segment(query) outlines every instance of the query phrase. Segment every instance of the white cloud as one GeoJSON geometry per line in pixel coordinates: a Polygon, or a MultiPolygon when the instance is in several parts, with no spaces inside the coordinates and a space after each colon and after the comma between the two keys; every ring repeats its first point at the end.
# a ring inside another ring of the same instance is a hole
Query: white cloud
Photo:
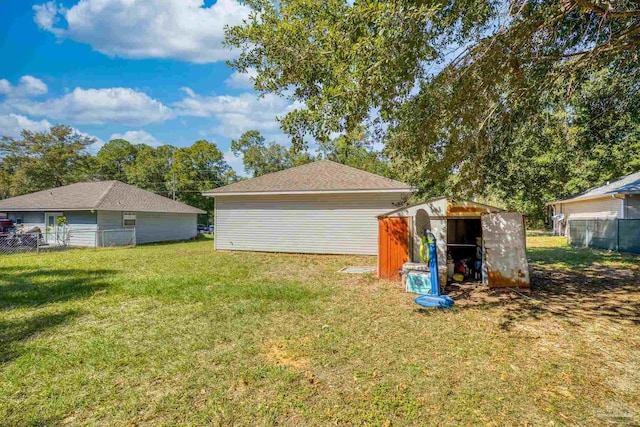
{"type": "Polygon", "coordinates": [[[56,33],[57,29],[54,28],[54,26],[58,20],[58,9],[54,1],[49,2],[44,4],[32,6],[35,13],[34,20],[39,27],[50,31],[56,33]]]}
{"type": "Polygon", "coordinates": [[[95,136],[86,133],[79,130],[75,128],[73,128],[74,131],[79,134],[83,136],[95,139],[95,142],[87,147],[87,151],[93,155],[97,154],[102,147],[105,143],[103,140],[95,136]]]}
{"type": "Polygon", "coordinates": [[[144,144],[148,145],[152,147],[157,147],[164,144],[164,143],[160,141],[147,132],[143,130],[138,130],[136,131],[128,131],[123,134],[116,133],[111,135],[110,140],[117,139],[123,139],[128,141],[134,144],[144,144]]]}
{"type": "Polygon", "coordinates": [[[17,86],[13,86],[7,79],[0,79],[0,94],[3,94],[9,97],[19,98],[26,97],[31,97],[45,94],[49,91],[47,85],[41,80],[29,75],[25,75],[20,78],[17,86]]]}
{"type": "Polygon", "coordinates": [[[127,88],[87,89],[77,88],[70,93],[58,98],[49,99],[42,102],[35,102],[24,99],[9,99],[1,106],[4,110],[8,109],[37,117],[45,117],[56,120],[84,123],[101,124],[108,122],[114,122],[135,125],[141,125],[163,121],[173,116],[171,109],[167,107],[157,100],[151,98],[144,93],[127,88]]]}
{"type": "Polygon", "coordinates": [[[15,138],[20,137],[22,130],[26,130],[34,132],[44,132],[51,128],[51,124],[46,120],[34,121],[22,115],[10,114],[5,115],[0,115],[0,137],[5,136],[15,138]]]}
{"type": "Polygon", "coordinates": [[[224,159],[229,166],[240,176],[247,176],[244,167],[243,160],[241,156],[237,156],[230,150],[224,153],[224,159]]]}
{"type": "Polygon", "coordinates": [[[244,93],[237,96],[224,95],[207,97],[198,95],[185,88],[187,95],[184,99],[175,104],[175,109],[178,115],[200,117],[212,117],[218,120],[218,124],[207,132],[231,138],[239,137],[245,131],[255,129],[265,133],[279,132],[280,128],[276,118],[284,115],[297,106],[286,99],[269,93],[263,97],[259,97],[254,93],[244,93]]]}
{"type": "Polygon", "coordinates": [[[58,7],[52,2],[34,6],[34,20],[39,27],[54,34],[59,38],[66,38],[91,45],[95,50],[108,55],[132,58],[173,58],[198,63],[206,63],[226,60],[235,56],[234,51],[222,46],[225,26],[240,24],[248,15],[250,8],[234,0],[220,0],[208,7],[204,7],[204,0],[83,0],[68,8],[58,7]]]}
{"type": "Polygon", "coordinates": [[[48,88],[46,84],[41,80],[37,78],[27,75],[21,77],[18,87],[16,89],[19,96],[36,96],[45,94],[48,92],[48,88]]]}
{"type": "Polygon", "coordinates": [[[0,94],[9,94],[12,90],[12,86],[8,80],[4,79],[0,79],[0,94]]]}
{"type": "Polygon", "coordinates": [[[245,89],[254,89],[254,83],[253,79],[256,77],[257,73],[255,69],[250,69],[245,73],[241,73],[237,71],[233,72],[230,77],[225,80],[225,84],[230,88],[245,89]]]}

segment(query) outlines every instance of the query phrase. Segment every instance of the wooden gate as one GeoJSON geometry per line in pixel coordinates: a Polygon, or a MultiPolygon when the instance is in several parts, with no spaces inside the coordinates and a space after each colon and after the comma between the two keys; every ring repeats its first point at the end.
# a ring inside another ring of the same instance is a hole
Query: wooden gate
{"type": "Polygon", "coordinates": [[[378,219],[379,226],[378,237],[379,241],[378,254],[378,277],[382,279],[391,280],[399,280],[402,265],[408,261],[408,218],[404,217],[385,217],[378,219]]]}

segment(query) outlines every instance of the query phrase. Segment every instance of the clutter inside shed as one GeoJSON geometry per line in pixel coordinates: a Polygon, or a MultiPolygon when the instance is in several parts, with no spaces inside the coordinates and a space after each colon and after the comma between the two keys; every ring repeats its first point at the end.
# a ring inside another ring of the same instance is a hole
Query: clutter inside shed
{"type": "Polygon", "coordinates": [[[447,219],[447,280],[457,282],[468,281],[483,282],[483,254],[482,227],[480,218],[475,219],[447,219]]]}

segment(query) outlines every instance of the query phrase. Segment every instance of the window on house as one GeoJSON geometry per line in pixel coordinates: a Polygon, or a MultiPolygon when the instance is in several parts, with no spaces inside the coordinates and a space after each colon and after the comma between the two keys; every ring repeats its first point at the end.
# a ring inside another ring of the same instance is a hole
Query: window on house
{"type": "Polygon", "coordinates": [[[135,228],[136,226],[136,214],[134,213],[127,212],[123,213],[123,227],[126,228],[135,228]]]}

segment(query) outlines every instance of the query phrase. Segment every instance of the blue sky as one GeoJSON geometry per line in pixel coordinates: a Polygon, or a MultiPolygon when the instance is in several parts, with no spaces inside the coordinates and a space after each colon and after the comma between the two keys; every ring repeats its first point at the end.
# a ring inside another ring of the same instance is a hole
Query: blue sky
{"type": "Polygon", "coordinates": [[[222,46],[225,24],[239,23],[249,11],[235,0],[204,1],[199,0],[73,0],[60,2],[0,0],[0,90],[0,135],[17,136],[21,128],[39,131],[57,123],[67,124],[104,142],[122,135],[134,143],[186,145],[203,138],[216,143],[236,170],[242,172],[241,161],[229,152],[230,141],[250,129],[259,129],[268,139],[286,141],[275,119],[293,108],[287,100],[269,95],[259,99],[248,76],[236,73],[224,63],[237,54],[222,46]]]}

